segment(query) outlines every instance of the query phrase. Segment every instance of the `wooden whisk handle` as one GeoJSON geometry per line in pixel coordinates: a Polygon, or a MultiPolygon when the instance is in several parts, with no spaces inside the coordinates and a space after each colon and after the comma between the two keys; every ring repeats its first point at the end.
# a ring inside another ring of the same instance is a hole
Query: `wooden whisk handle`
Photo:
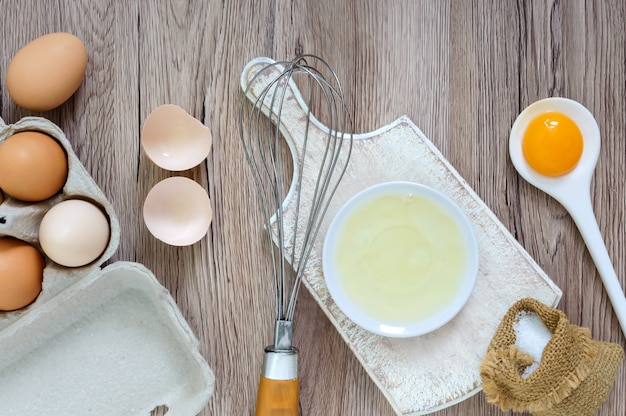
{"type": "Polygon", "coordinates": [[[298,416],[299,400],[299,379],[289,380],[273,380],[261,376],[259,386],[255,416],[298,416]]]}
{"type": "Polygon", "coordinates": [[[263,372],[260,378],[259,388],[258,390],[255,416],[298,416],[299,408],[299,382],[297,365],[298,357],[298,350],[294,348],[287,350],[274,350],[272,346],[265,349],[263,372]]]}

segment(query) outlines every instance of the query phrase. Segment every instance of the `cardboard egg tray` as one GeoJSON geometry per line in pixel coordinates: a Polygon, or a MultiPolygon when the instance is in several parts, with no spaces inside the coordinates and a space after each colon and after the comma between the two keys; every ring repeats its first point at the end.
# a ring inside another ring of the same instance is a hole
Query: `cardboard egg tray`
{"type": "Polygon", "coordinates": [[[61,192],[48,200],[36,203],[24,203],[4,194],[4,201],[0,200],[0,236],[11,236],[31,244],[42,251],[38,241],[39,225],[46,212],[57,203],[72,198],[88,200],[102,208],[108,217],[111,230],[109,244],[98,259],[84,267],[66,268],[46,259],[42,291],[33,304],[16,311],[0,313],[0,401],[3,415],[117,415],[149,415],[154,408],[166,406],[170,415],[196,415],[207,405],[215,385],[213,373],[199,351],[199,342],[184,319],[170,294],[144,265],[128,262],[117,262],[103,268],[102,264],[112,256],[119,244],[120,228],[114,209],[78,159],[61,129],[45,118],[27,117],[9,126],[0,117],[0,143],[13,134],[27,130],[40,131],[56,139],[65,149],[68,159],[68,178],[61,192]]]}

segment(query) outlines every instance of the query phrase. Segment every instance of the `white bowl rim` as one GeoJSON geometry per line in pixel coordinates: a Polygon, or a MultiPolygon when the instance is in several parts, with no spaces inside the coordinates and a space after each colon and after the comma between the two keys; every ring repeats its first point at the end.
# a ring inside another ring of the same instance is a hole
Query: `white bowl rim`
{"type": "Polygon", "coordinates": [[[376,184],[361,190],[353,196],[340,208],[330,224],[324,240],[322,252],[322,267],[325,283],[333,300],[342,312],[356,324],[364,329],[376,334],[388,337],[403,338],[413,337],[426,334],[440,328],[454,318],[466,304],[470,297],[478,277],[479,258],[478,242],[471,222],[459,205],[446,195],[432,187],[417,182],[403,181],[389,181],[376,184]],[[353,304],[340,288],[333,265],[333,244],[339,229],[348,215],[365,201],[380,195],[399,191],[409,191],[426,197],[442,205],[457,223],[466,239],[468,250],[468,265],[459,291],[450,303],[444,308],[429,318],[404,327],[397,327],[385,325],[368,316],[353,304]]]}

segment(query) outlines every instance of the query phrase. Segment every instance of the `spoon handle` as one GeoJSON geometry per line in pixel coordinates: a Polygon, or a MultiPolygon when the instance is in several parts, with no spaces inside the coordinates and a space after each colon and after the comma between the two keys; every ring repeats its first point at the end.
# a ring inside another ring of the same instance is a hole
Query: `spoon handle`
{"type": "Polygon", "coordinates": [[[614,269],[593,211],[590,198],[578,198],[574,203],[570,203],[566,206],[570,214],[577,226],[580,232],[599,273],[621,327],[623,334],[626,335],[626,298],[618,278],[614,269]]]}

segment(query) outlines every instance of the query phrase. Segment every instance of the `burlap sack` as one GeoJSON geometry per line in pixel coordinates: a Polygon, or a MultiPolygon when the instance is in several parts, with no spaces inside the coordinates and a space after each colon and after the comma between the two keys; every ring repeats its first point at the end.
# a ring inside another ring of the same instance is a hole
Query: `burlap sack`
{"type": "Polygon", "coordinates": [[[522,299],[512,306],[504,317],[489,346],[480,368],[480,373],[483,383],[482,387],[488,401],[504,410],[528,411],[538,416],[592,416],[606,398],[613,384],[618,370],[624,357],[623,349],[617,344],[592,340],[588,329],[570,324],[564,313],[556,309],[549,307],[534,299],[522,299]],[[533,358],[515,346],[516,337],[513,324],[521,311],[535,312],[552,334],[552,338],[544,348],[539,367],[526,378],[522,378],[523,370],[533,362],[533,358]]]}

